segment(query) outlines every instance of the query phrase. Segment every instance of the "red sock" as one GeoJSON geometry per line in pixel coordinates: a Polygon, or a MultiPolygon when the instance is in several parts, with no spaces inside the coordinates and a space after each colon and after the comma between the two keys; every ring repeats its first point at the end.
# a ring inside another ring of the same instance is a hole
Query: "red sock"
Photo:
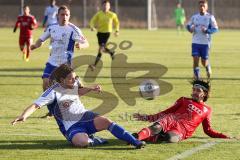
{"type": "Polygon", "coordinates": [[[151,130],[148,128],[144,128],[139,132],[138,133],[138,140],[143,140],[148,138],[151,137],[152,133],[151,135],[151,130]]]}

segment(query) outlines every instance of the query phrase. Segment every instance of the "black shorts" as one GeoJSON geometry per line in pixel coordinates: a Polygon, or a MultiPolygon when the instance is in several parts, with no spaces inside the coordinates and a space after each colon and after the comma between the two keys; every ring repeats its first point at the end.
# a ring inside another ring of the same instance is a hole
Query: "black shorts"
{"type": "Polygon", "coordinates": [[[98,32],[97,35],[98,40],[98,44],[101,46],[105,46],[110,36],[110,32],[104,33],[102,33],[98,32]]]}

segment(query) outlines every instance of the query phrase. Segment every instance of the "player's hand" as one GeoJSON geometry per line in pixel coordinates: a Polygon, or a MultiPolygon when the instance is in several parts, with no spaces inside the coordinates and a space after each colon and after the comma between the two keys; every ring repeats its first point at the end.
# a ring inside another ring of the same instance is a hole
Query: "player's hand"
{"type": "Polygon", "coordinates": [[[190,29],[190,31],[192,34],[195,30],[195,25],[192,25],[190,29]]]}
{"type": "Polygon", "coordinates": [[[119,32],[117,31],[114,33],[115,37],[119,36],[119,32]]]}
{"type": "Polygon", "coordinates": [[[205,33],[206,33],[207,29],[206,27],[202,26],[201,29],[202,32],[205,33]]]}
{"type": "Polygon", "coordinates": [[[102,90],[101,86],[100,85],[96,85],[92,87],[92,91],[101,92],[102,90]]]}
{"type": "Polygon", "coordinates": [[[81,43],[76,43],[75,46],[77,49],[81,49],[80,44],[81,43]]]}
{"type": "Polygon", "coordinates": [[[33,50],[37,48],[35,44],[32,44],[30,47],[31,50],[33,50]]]}
{"type": "Polygon", "coordinates": [[[27,119],[26,118],[22,116],[17,117],[14,121],[11,122],[12,125],[15,125],[16,123],[23,122],[27,119]]]}
{"type": "Polygon", "coordinates": [[[134,113],[133,115],[133,119],[134,118],[138,121],[147,121],[147,115],[145,114],[134,113]]]}
{"type": "Polygon", "coordinates": [[[230,137],[230,139],[239,140],[240,140],[240,137],[238,136],[232,136],[234,137],[230,137]]]}
{"type": "Polygon", "coordinates": [[[96,31],[96,29],[95,28],[91,28],[91,31],[96,31]]]}

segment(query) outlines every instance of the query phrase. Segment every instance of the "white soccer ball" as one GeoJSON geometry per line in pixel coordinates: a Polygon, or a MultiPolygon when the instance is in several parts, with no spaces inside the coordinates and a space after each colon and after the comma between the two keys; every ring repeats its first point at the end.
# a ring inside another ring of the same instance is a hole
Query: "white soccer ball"
{"type": "Polygon", "coordinates": [[[139,88],[140,94],[144,99],[148,100],[152,100],[156,98],[158,95],[159,97],[160,91],[160,87],[158,83],[154,80],[150,79],[146,79],[148,80],[144,80],[140,85],[139,88]]]}

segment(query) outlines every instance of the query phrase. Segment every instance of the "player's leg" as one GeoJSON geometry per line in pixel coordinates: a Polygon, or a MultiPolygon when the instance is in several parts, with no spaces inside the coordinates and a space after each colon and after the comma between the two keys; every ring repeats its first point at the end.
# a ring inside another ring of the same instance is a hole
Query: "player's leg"
{"type": "Polygon", "coordinates": [[[84,147],[88,147],[89,143],[89,139],[88,134],[84,133],[76,133],[73,137],[71,141],[72,143],[75,147],[79,147],[83,148],[84,147]]]}
{"type": "Polygon", "coordinates": [[[153,123],[151,126],[144,128],[137,133],[137,136],[138,140],[145,140],[151,137],[159,134],[162,130],[163,129],[161,125],[157,122],[153,123]]]}
{"type": "Polygon", "coordinates": [[[98,32],[97,34],[98,44],[99,45],[97,57],[96,58],[94,64],[89,65],[90,68],[93,72],[95,70],[96,66],[100,60],[102,56],[102,49],[103,51],[102,42],[102,38],[101,33],[98,32]]]}
{"type": "Polygon", "coordinates": [[[110,35],[110,33],[104,33],[103,37],[102,46],[104,47],[104,51],[108,53],[108,55],[109,53],[113,61],[114,57],[114,53],[116,52],[110,50],[110,49],[107,48],[107,43],[109,39],[110,35]]]}
{"type": "Polygon", "coordinates": [[[26,39],[26,61],[30,61],[29,60],[31,50],[30,47],[33,41],[31,37],[27,38],[26,39]]]}
{"type": "Polygon", "coordinates": [[[119,125],[106,118],[102,116],[96,116],[98,117],[94,118],[94,125],[97,131],[106,130],[110,131],[113,135],[119,139],[127,142],[135,146],[137,147],[135,148],[140,148],[144,146],[145,145],[144,142],[138,140],[122,127],[119,125]]]}
{"type": "Polygon", "coordinates": [[[23,60],[27,59],[26,58],[26,54],[25,43],[25,39],[23,37],[19,37],[19,45],[20,49],[22,52],[23,56],[23,60]]]}
{"type": "Polygon", "coordinates": [[[209,46],[207,45],[203,45],[201,51],[201,61],[203,66],[205,67],[207,75],[207,78],[210,79],[212,73],[211,66],[209,60],[209,46]]]}
{"type": "Polygon", "coordinates": [[[192,44],[192,51],[193,63],[193,67],[194,79],[200,79],[200,74],[199,61],[200,53],[199,48],[199,44],[192,44]]]}
{"type": "Polygon", "coordinates": [[[181,136],[178,134],[172,131],[169,131],[165,133],[161,133],[158,137],[157,141],[164,142],[172,143],[176,143],[180,141],[181,141],[181,136]]]}

